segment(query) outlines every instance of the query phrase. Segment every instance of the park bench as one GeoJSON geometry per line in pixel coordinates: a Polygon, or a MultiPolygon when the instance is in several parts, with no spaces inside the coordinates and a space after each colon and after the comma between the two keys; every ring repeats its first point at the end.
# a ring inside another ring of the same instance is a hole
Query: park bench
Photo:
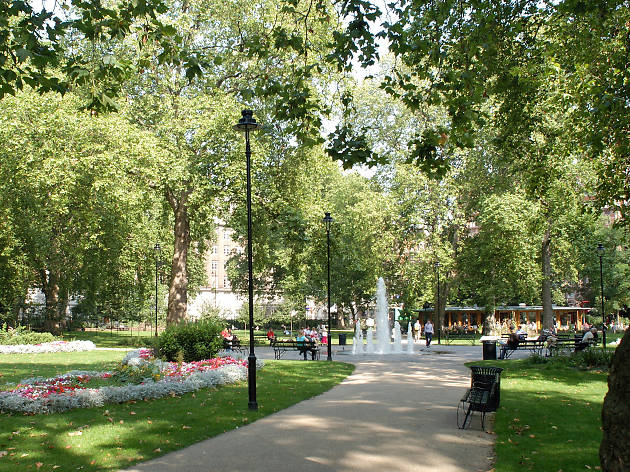
{"type": "Polygon", "coordinates": [[[227,351],[240,352],[238,353],[244,354],[246,353],[246,349],[245,347],[241,345],[240,339],[234,339],[230,340],[223,338],[223,348],[227,351]]]}
{"type": "Polygon", "coordinates": [[[481,427],[485,430],[485,414],[488,412],[493,412],[498,409],[500,402],[500,375],[503,369],[502,368],[487,366],[471,366],[471,387],[466,390],[459,403],[457,413],[457,423],[459,428],[464,429],[468,424],[469,426],[472,413],[477,412],[481,412],[481,427]]]}
{"type": "Polygon", "coordinates": [[[521,339],[517,347],[515,348],[511,348],[507,345],[500,345],[500,349],[505,349],[505,353],[503,359],[507,359],[517,350],[525,350],[529,351],[534,354],[542,355],[543,350],[546,346],[546,342],[542,340],[538,339],[533,340],[521,339]]]}
{"type": "Polygon", "coordinates": [[[450,344],[452,342],[456,340],[468,340],[472,342],[476,341],[477,333],[474,331],[444,331],[444,336],[446,344],[450,344]]]}
{"type": "Polygon", "coordinates": [[[307,353],[311,353],[312,360],[319,359],[320,357],[320,350],[318,346],[315,342],[311,341],[281,340],[276,339],[270,343],[274,350],[274,355],[275,359],[281,359],[286,352],[295,351],[303,355],[305,360],[307,360],[307,353]]]}
{"type": "MultiPolygon", "coordinates": [[[[552,356],[557,355],[561,352],[573,351],[575,352],[583,336],[581,335],[575,335],[572,337],[559,337],[554,344],[545,346],[547,347],[546,356],[552,356]]],[[[597,345],[598,338],[594,338],[589,341],[589,345],[586,347],[591,347],[597,345]]]]}

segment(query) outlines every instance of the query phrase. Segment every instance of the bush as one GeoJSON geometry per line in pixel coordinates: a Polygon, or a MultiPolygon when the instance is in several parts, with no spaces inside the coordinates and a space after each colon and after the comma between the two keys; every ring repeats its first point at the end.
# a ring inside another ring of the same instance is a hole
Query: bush
{"type": "Polygon", "coordinates": [[[220,333],[223,328],[222,324],[216,319],[211,319],[193,323],[182,323],[168,326],[166,330],[158,337],[154,347],[158,357],[173,362],[178,361],[178,352],[183,357],[183,361],[188,362],[198,361],[215,357],[219,350],[223,348],[223,342],[220,333]]]}
{"type": "Polygon", "coordinates": [[[588,349],[566,355],[560,355],[552,357],[545,357],[537,354],[533,354],[527,358],[526,363],[531,365],[544,364],[548,364],[552,367],[556,367],[562,365],[580,369],[590,369],[594,368],[607,369],[610,367],[615,350],[605,350],[597,348],[590,348],[588,349]]]}
{"type": "Polygon", "coordinates": [[[594,347],[573,354],[569,360],[569,365],[580,368],[604,368],[608,369],[611,365],[613,356],[615,351],[614,350],[602,349],[594,347]]]}
{"type": "Polygon", "coordinates": [[[9,329],[5,323],[0,330],[0,345],[12,345],[33,344],[37,344],[54,341],[56,338],[51,333],[45,332],[42,333],[30,331],[24,327],[19,327],[15,329],[11,328],[9,329]]]}

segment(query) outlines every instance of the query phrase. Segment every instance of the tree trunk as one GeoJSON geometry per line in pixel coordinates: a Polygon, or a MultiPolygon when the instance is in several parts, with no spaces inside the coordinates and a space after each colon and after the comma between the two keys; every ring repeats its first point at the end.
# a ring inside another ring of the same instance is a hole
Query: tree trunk
{"type": "Polygon", "coordinates": [[[167,199],[174,213],[174,248],[169,289],[167,324],[179,323],[185,320],[187,315],[187,288],[188,284],[187,263],[187,258],[191,240],[187,201],[189,195],[191,190],[183,190],[178,198],[167,188],[166,195],[167,199]]]}
{"type": "Polygon", "coordinates": [[[58,324],[60,316],[58,310],[60,288],[58,282],[59,279],[57,275],[54,271],[49,271],[45,269],[40,269],[40,278],[45,299],[45,314],[44,329],[49,332],[55,335],[59,335],[60,332],[58,324]]]}
{"type": "Polygon", "coordinates": [[[621,343],[616,349],[608,378],[608,386],[609,390],[605,398],[602,411],[602,421],[603,437],[600,447],[599,455],[603,472],[624,472],[630,470],[630,429],[628,425],[630,421],[630,327],[625,333],[621,343]]]}
{"type": "Polygon", "coordinates": [[[543,236],[542,245],[542,273],[543,277],[542,282],[542,323],[543,329],[551,329],[553,322],[552,295],[551,290],[551,252],[550,248],[551,242],[551,221],[547,220],[547,226],[543,236]]]}
{"type": "Polygon", "coordinates": [[[496,305],[496,299],[493,295],[486,300],[485,304],[484,313],[482,333],[484,335],[491,335],[495,327],[496,321],[495,315],[496,305]]]}

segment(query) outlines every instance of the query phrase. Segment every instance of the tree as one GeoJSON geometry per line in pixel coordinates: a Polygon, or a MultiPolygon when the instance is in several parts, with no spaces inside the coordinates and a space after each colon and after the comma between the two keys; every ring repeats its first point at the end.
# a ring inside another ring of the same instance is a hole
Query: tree
{"type": "Polygon", "coordinates": [[[613,357],[608,380],[608,391],[605,397],[602,412],[602,424],[603,436],[599,452],[602,469],[607,472],[621,472],[627,470],[630,459],[630,438],[627,426],[630,416],[628,398],[630,398],[630,372],[627,366],[630,361],[630,327],[625,334],[613,357]]]}
{"type": "Polygon", "coordinates": [[[536,264],[536,239],[535,222],[537,208],[533,205],[521,194],[490,195],[482,206],[477,222],[479,229],[478,234],[466,240],[458,264],[460,271],[459,275],[469,291],[475,294],[474,299],[486,307],[486,320],[484,324],[484,332],[488,330],[493,319],[495,306],[513,301],[530,303],[537,298],[535,288],[539,286],[540,272],[536,264]]]}
{"type": "Polygon", "coordinates": [[[153,202],[142,190],[141,182],[153,173],[144,156],[162,152],[151,137],[116,116],[96,117],[76,112],[77,102],[72,96],[39,95],[26,92],[0,101],[2,156],[0,199],[9,216],[16,252],[14,262],[21,261],[28,268],[29,282],[36,279],[46,298],[46,327],[52,331],[65,313],[70,294],[80,293],[95,302],[102,296],[111,301],[123,292],[143,293],[151,266],[142,263],[150,249],[145,243],[154,239],[152,229],[146,224],[139,224],[152,209],[153,202]]]}

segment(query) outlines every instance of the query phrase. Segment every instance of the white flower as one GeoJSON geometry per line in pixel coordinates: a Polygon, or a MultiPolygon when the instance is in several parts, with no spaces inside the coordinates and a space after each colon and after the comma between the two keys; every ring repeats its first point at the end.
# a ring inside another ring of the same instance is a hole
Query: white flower
{"type": "Polygon", "coordinates": [[[96,349],[96,347],[92,341],[73,341],[69,342],[63,341],[55,341],[51,342],[32,345],[0,345],[0,354],[20,354],[43,353],[66,352],[71,352],[88,351],[96,349]]]}

